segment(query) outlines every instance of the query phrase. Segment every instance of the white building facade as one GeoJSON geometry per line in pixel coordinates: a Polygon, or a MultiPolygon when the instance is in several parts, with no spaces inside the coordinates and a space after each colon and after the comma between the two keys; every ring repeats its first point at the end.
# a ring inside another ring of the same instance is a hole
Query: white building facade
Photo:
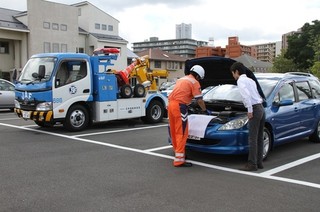
{"type": "Polygon", "coordinates": [[[40,0],[27,0],[27,11],[23,12],[4,9],[0,8],[0,69],[3,75],[8,76],[8,72],[12,75],[12,69],[21,69],[32,55],[39,53],[50,52],[73,52],[86,53],[91,55],[94,49],[105,47],[119,48],[121,52],[116,62],[115,60],[113,69],[121,70],[127,66],[127,41],[119,37],[119,21],[90,3],[86,1],[78,3],[72,5],[68,5],[40,0]]]}

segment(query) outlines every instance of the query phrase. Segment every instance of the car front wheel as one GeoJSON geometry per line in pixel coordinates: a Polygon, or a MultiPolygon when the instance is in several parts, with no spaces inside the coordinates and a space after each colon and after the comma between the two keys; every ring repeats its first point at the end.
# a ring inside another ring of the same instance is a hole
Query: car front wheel
{"type": "Polygon", "coordinates": [[[264,161],[267,157],[270,151],[272,143],[272,137],[270,132],[265,126],[263,134],[263,159],[264,161]]]}

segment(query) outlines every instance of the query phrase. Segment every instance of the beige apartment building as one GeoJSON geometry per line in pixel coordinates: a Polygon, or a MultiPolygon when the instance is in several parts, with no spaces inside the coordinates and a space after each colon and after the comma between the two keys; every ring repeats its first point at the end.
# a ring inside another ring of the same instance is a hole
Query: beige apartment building
{"type": "Polygon", "coordinates": [[[118,58],[114,63],[114,69],[124,69],[127,65],[127,41],[119,36],[119,21],[105,12],[90,3],[86,1],[70,5],[63,4],[40,0],[27,0],[27,11],[19,11],[2,8],[0,8],[0,69],[2,78],[10,78],[14,69],[21,69],[32,55],[45,52],[75,52],[91,54],[95,48],[110,47],[119,48],[121,53],[118,58]]]}

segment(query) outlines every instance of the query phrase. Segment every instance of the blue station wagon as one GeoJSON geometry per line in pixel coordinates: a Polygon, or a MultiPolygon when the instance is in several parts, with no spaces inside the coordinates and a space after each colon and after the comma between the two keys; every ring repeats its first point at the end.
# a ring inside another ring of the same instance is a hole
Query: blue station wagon
{"type": "MultiPolygon", "coordinates": [[[[254,75],[265,97],[264,103],[266,115],[266,121],[264,129],[264,152],[263,157],[266,158],[270,150],[275,146],[307,137],[314,142],[320,143],[320,82],[315,76],[306,73],[297,72],[284,74],[276,73],[258,73],[254,75]]],[[[210,115],[212,118],[205,128],[203,136],[199,137],[190,134],[186,147],[188,149],[205,152],[219,154],[248,154],[248,144],[247,111],[242,102],[241,96],[235,82],[227,76],[232,73],[227,69],[225,69],[225,76],[227,80],[225,84],[220,79],[218,84],[204,95],[204,100],[208,109],[214,112],[210,115]]],[[[189,104],[189,114],[195,114],[199,116],[205,116],[199,114],[200,109],[195,103],[189,104]]],[[[206,64],[203,65],[207,74],[210,70],[206,64]]],[[[206,87],[211,79],[206,79],[206,87]]],[[[214,79],[213,82],[218,79],[214,79]]]]}

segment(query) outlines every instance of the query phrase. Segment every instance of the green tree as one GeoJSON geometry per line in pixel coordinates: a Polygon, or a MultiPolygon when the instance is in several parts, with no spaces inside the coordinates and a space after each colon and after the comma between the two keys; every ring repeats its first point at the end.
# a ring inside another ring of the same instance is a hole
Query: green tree
{"type": "Polygon", "coordinates": [[[275,58],[273,63],[272,72],[281,73],[292,72],[297,70],[296,66],[292,59],[289,59],[285,58],[285,52],[282,50],[280,55],[279,55],[275,58]]]}
{"type": "Polygon", "coordinates": [[[311,72],[316,76],[319,78],[320,76],[320,35],[318,35],[317,34],[316,39],[314,43],[313,49],[315,53],[314,56],[314,63],[312,67],[311,68],[311,72]]]}
{"type": "Polygon", "coordinates": [[[313,75],[318,76],[316,77],[320,78],[320,61],[316,61],[318,62],[315,62],[313,66],[311,67],[311,71],[313,75]]]}
{"type": "Polygon", "coordinates": [[[307,72],[312,67],[314,63],[315,51],[314,46],[315,48],[315,43],[318,39],[318,35],[320,34],[320,21],[316,20],[312,22],[314,24],[305,23],[300,32],[296,33],[291,36],[288,37],[288,48],[284,56],[285,58],[290,59],[295,63],[299,71],[307,72]]]}

